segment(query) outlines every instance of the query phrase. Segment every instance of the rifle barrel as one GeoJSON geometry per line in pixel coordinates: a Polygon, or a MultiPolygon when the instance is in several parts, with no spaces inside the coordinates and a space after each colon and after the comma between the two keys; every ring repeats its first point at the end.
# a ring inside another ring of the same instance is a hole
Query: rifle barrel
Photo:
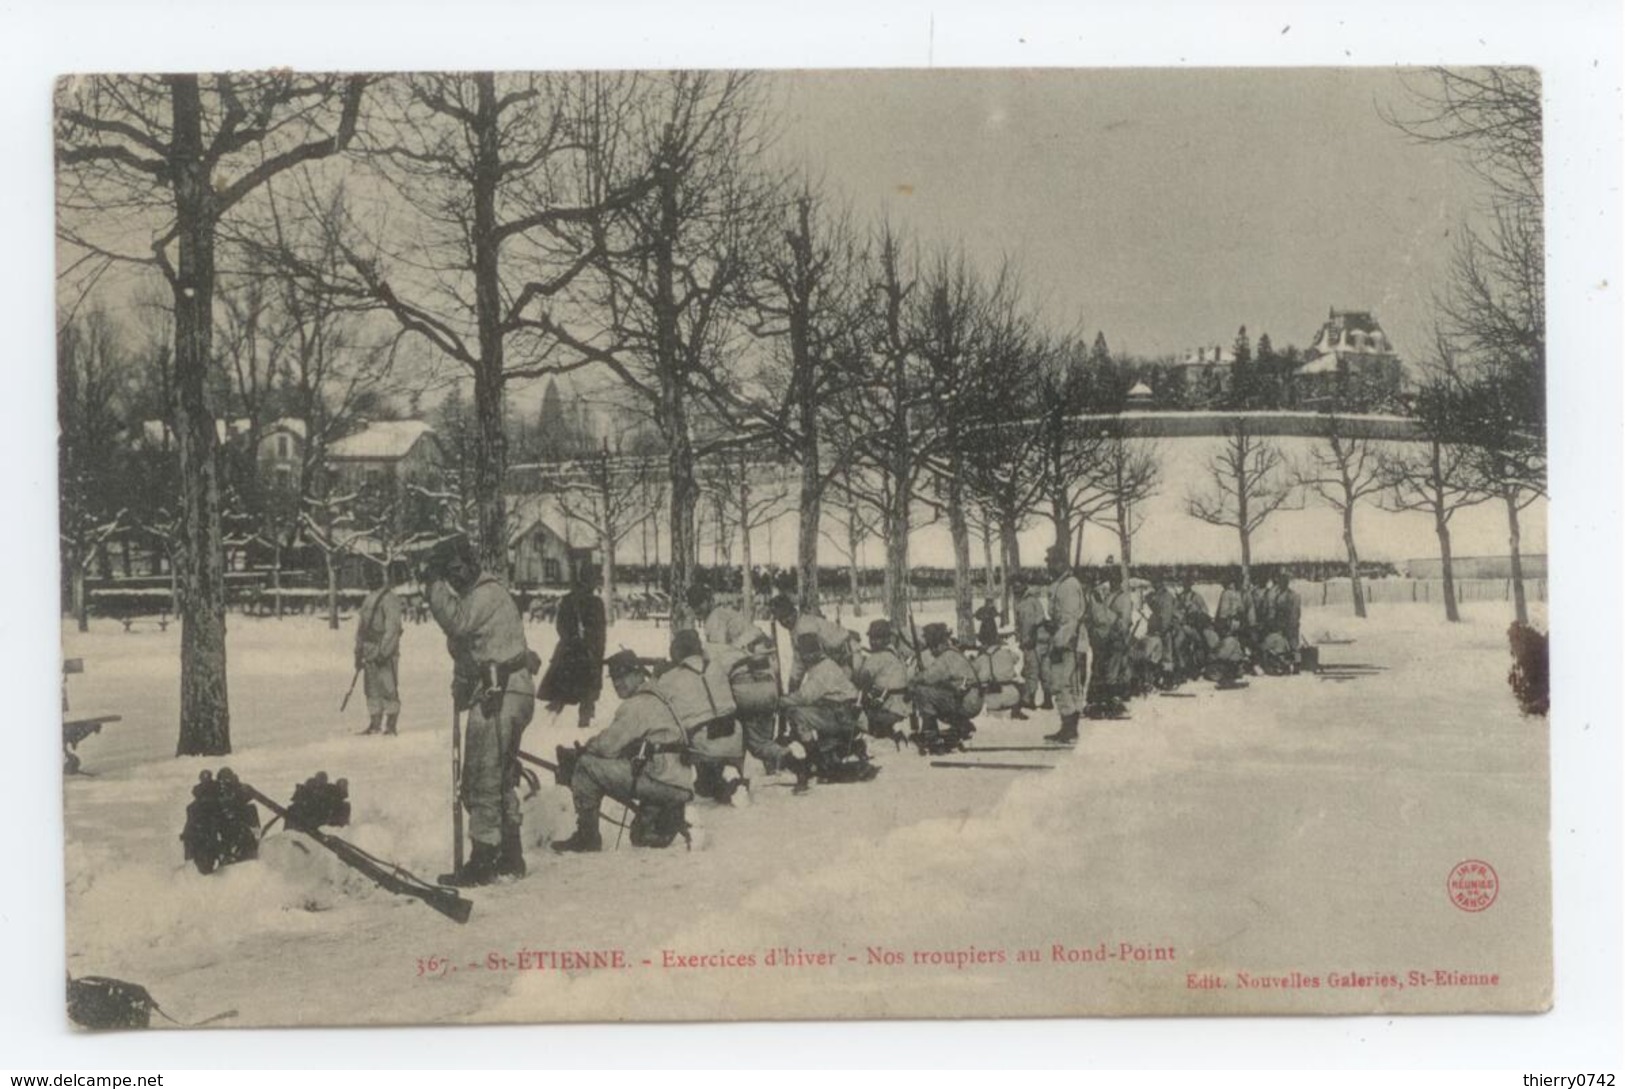
{"type": "Polygon", "coordinates": [[[379,865],[359,848],[340,837],[290,822],[287,809],[247,783],[241,783],[248,795],[283,820],[285,825],[306,835],[338,857],[344,863],[362,874],[387,891],[419,899],[441,914],[460,924],[466,924],[472,912],[472,902],[462,898],[457,891],[443,886],[431,885],[397,867],[392,870],[379,865]]]}

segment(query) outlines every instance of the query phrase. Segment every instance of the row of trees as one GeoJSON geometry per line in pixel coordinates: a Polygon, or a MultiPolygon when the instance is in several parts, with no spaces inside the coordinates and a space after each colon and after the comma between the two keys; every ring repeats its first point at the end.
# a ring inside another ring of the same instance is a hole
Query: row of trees
{"type": "MultiPolygon", "coordinates": [[[[763,77],[738,71],[503,75],[453,74],[333,77],[294,75],[76,77],[59,88],[57,131],[62,236],[76,256],[66,274],[93,278],[112,263],[152,267],[167,285],[172,344],[163,401],[175,444],[176,552],[182,635],[181,753],[230,751],[224,632],[224,492],[211,391],[223,355],[247,364],[232,371],[240,401],[261,394],[254,368],[270,365],[254,293],[295,330],[292,360],[336,359],[368,389],[363,340],[384,368],[404,344],[419,347],[471,389],[469,432],[454,493],[487,565],[507,564],[508,390],[513,383],[580,371],[604,383],[605,397],[647,421],[652,446],[635,460],[660,460],[673,599],[680,611],[697,565],[705,479],[739,465],[732,484],[711,488],[750,520],[752,455],[794,468],[800,595],[815,599],[824,504],[845,503],[849,544],[870,526],[884,538],[887,612],[905,619],[910,529],[941,519],[953,541],[959,624],[970,629],[973,537],[1019,567],[1017,533],[1035,510],[1045,510],[1068,551],[1085,520],[1117,526],[1127,565],[1140,500],[1157,487],[1156,459],[1130,442],[1077,427],[1074,417],[1121,407],[1121,374],[1090,362],[1082,336],[1041,324],[1014,267],[978,268],[958,249],[914,240],[888,221],[860,222],[803,170],[776,159],[763,77]],[[241,281],[243,305],[216,306],[223,284],[241,281]],[[219,352],[218,335],[244,350],[219,352]]],[[[1508,371],[1498,354],[1460,331],[1440,337],[1454,392],[1495,388],[1508,371]]],[[[603,501],[587,513],[610,541],[623,520],[608,509],[619,451],[578,459],[564,490],[603,501]]],[[[1500,277],[1483,246],[1463,256],[1461,273],[1500,277]]],[[[1242,484],[1235,516],[1244,538],[1261,514],[1242,484]]],[[[336,420],[330,389],[298,411],[336,420]]],[[[1439,448],[1464,446],[1476,431],[1439,433],[1439,448]]],[[[1227,499],[1190,507],[1227,521],[1227,499]]],[[[1530,446],[1491,457],[1528,466],[1530,446]]],[[[1475,320],[1464,288],[1462,325],[1475,320]]]]}

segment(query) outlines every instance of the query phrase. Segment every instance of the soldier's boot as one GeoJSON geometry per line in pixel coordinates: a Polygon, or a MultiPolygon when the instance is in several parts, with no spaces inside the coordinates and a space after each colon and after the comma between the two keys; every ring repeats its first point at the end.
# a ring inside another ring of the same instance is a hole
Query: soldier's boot
{"type": "Polygon", "coordinates": [[[362,732],[362,736],[380,734],[382,717],[381,714],[374,714],[370,716],[369,723],[366,729],[362,732]]]}
{"type": "Polygon", "coordinates": [[[1078,716],[1074,714],[1062,716],[1061,729],[1055,733],[1045,736],[1044,740],[1055,743],[1070,744],[1079,741],[1078,724],[1078,716]]]}
{"type": "Polygon", "coordinates": [[[526,877],[527,869],[523,854],[520,825],[505,825],[502,830],[502,837],[499,849],[499,855],[495,869],[497,875],[518,878],[526,877]]]}
{"type": "Polygon", "coordinates": [[[1054,709],[1054,704],[1052,699],[1047,693],[1045,698],[1038,708],[1039,709],[1048,711],[1054,709]]]}
{"type": "Polygon", "coordinates": [[[1011,712],[1009,717],[1014,721],[1027,721],[1029,716],[1024,713],[1023,704],[1018,704],[1011,712]]]}
{"type": "Polygon", "coordinates": [[[810,790],[813,767],[812,756],[800,741],[792,741],[780,759],[780,766],[794,774],[797,779],[791,791],[795,794],[804,794],[810,790]]]}
{"type": "Polygon", "coordinates": [[[498,876],[497,866],[500,855],[500,846],[475,841],[468,859],[459,873],[441,875],[440,884],[456,887],[477,887],[491,884],[498,876]]]}
{"type": "Polygon", "coordinates": [[[574,834],[566,839],[552,842],[551,849],[557,853],[587,853],[602,851],[602,841],[599,823],[599,814],[596,806],[589,808],[578,803],[576,811],[577,828],[574,834]]]}
{"type": "Polygon", "coordinates": [[[387,736],[398,736],[398,713],[391,713],[385,717],[383,733],[387,736]]]}
{"type": "Polygon", "coordinates": [[[595,713],[595,701],[585,700],[578,706],[578,715],[577,728],[585,730],[592,726],[595,713]]]}

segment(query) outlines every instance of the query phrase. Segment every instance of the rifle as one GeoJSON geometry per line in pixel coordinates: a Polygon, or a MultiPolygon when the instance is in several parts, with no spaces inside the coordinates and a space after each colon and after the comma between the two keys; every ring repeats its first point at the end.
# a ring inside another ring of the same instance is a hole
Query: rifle
{"type": "MultiPolygon", "coordinates": [[[[522,750],[517,750],[517,757],[521,761],[543,769],[553,773],[557,782],[560,775],[560,765],[522,750]]],[[[629,825],[600,811],[600,819],[625,830],[629,825]]],[[[634,813],[638,812],[637,804],[626,804],[625,808],[634,813]]]]}
{"type": "Polygon", "coordinates": [[[288,810],[246,782],[240,786],[251,798],[267,808],[289,828],[301,832],[332,853],[348,866],[363,874],[386,891],[419,899],[434,910],[460,924],[466,924],[472,913],[473,903],[462,898],[456,890],[426,882],[395,864],[379,859],[345,840],[289,819],[288,810]]]}
{"type": "Polygon", "coordinates": [[[461,713],[454,696],[451,736],[452,746],[452,812],[454,847],[453,875],[461,875],[464,865],[463,818],[461,797],[462,743],[460,724],[461,713]]]}
{"type": "Polygon", "coordinates": [[[358,667],[353,675],[346,693],[341,702],[340,709],[341,714],[345,711],[363,670],[358,667]]]}

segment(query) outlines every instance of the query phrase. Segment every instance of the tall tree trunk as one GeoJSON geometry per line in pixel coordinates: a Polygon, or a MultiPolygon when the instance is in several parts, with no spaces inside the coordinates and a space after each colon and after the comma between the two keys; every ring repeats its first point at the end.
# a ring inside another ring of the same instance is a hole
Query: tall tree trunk
{"type": "Polygon", "coordinates": [[[1250,568],[1251,564],[1250,539],[1250,532],[1244,527],[1238,530],[1240,545],[1241,573],[1242,584],[1244,588],[1251,588],[1250,568]]]}
{"type": "Polygon", "coordinates": [[[231,752],[226,645],[224,548],[222,539],[218,439],[206,391],[212,352],[212,305],[215,281],[214,250],[217,213],[214,185],[207,172],[198,81],[196,76],[171,77],[173,120],[169,162],[176,207],[177,263],[172,284],[176,349],[170,413],[178,456],[181,487],[181,526],[175,545],[179,555],[177,607],[181,622],[180,722],[176,755],[225,755],[231,752]]]}
{"type": "Polygon", "coordinates": [[[283,618],[283,601],[281,577],[282,571],[282,548],[279,543],[273,550],[273,587],[274,617],[279,620],[283,618]]]}
{"type": "Polygon", "coordinates": [[[984,511],[981,538],[984,567],[984,575],[985,599],[994,599],[996,594],[995,571],[992,548],[992,523],[984,511]]]}
{"type": "Polygon", "coordinates": [[[336,554],[326,552],[325,557],[326,569],[329,625],[330,630],[337,630],[340,626],[338,592],[338,567],[336,554]]]}
{"type": "MultiPolygon", "coordinates": [[[[751,531],[749,519],[742,519],[741,586],[741,610],[748,619],[755,620],[755,593],[751,531]]],[[[742,489],[742,495],[749,494],[742,489]]]]}
{"type": "Polygon", "coordinates": [[[1521,531],[1517,500],[1517,488],[1507,486],[1503,491],[1509,529],[1509,554],[1516,623],[1528,624],[1528,608],[1521,556],[1521,531]]]}
{"type": "Polygon", "coordinates": [[[500,245],[496,232],[496,193],[501,180],[499,117],[493,75],[486,73],[477,75],[476,144],[472,183],[474,304],[479,340],[478,359],[474,374],[474,396],[476,419],[474,478],[479,559],[484,569],[505,578],[509,575],[503,481],[506,465],[506,431],[504,425],[504,347],[501,327],[503,298],[499,270],[500,245]]]}
{"type": "Polygon", "coordinates": [[[862,616],[860,565],[860,552],[862,544],[861,526],[848,477],[847,494],[847,539],[849,563],[849,590],[853,616],[862,616]]]}
{"type": "Polygon", "coordinates": [[[1367,611],[1360,570],[1353,525],[1353,502],[1351,497],[1342,511],[1344,541],[1348,559],[1353,605],[1357,618],[1366,618],[1367,611]]]}
{"type": "Polygon", "coordinates": [[[606,627],[614,623],[616,618],[615,603],[615,543],[617,539],[616,528],[611,520],[608,496],[603,496],[604,505],[600,529],[600,538],[602,554],[601,567],[601,591],[606,627]]]}
{"type": "Polygon", "coordinates": [[[1054,541],[1052,547],[1064,555],[1070,554],[1072,550],[1071,527],[1071,512],[1062,495],[1058,492],[1050,496],[1050,517],[1053,523],[1054,541]]]}
{"type": "MultiPolygon", "coordinates": [[[[820,461],[815,430],[812,440],[804,443],[801,456],[799,479],[799,502],[797,548],[798,588],[799,607],[803,610],[816,608],[819,597],[818,576],[818,554],[822,509],[822,485],[820,461]]],[[[815,428],[817,404],[801,407],[802,429],[815,428]]]]}
{"type": "MultiPolygon", "coordinates": [[[[967,640],[973,637],[975,628],[970,533],[964,505],[963,487],[956,455],[951,459],[950,474],[947,484],[947,510],[954,557],[954,581],[956,624],[959,637],[967,640]]],[[[955,437],[950,436],[949,443],[956,443],[955,437]]]]}
{"type": "Polygon", "coordinates": [[[1440,549],[1444,601],[1447,620],[1451,622],[1459,622],[1460,615],[1456,597],[1450,534],[1447,520],[1440,514],[1435,512],[1435,529],[1440,549]]]}
{"type": "Polygon", "coordinates": [[[70,555],[70,597],[72,612],[76,619],[77,631],[88,632],[88,596],[84,563],[78,549],[73,549],[70,555]]]}
{"type": "Polygon", "coordinates": [[[1002,609],[1003,623],[1009,623],[1014,607],[1013,582],[1015,577],[1021,573],[1022,564],[1018,532],[1014,522],[1006,522],[1000,525],[1000,532],[1004,574],[1002,609]]]}
{"type": "Polygon", "coordinates": [[[1133,532],[1130,522],[1132,511],[1120,494],[1115,500],[1116,530],[1119,542],[1119,565],[1121,577],[1121,585],[1126,589],[1129,583],[1131,563],[1132,536],[1133,532]]]}
{"type": "Polygon", "coordinates": [[[1444,492],[1445,488],[1442,444],[1435,440],[1430,443],[1430,472],[1429,483],[1432,489],[1432,510],[1434,514],[1436,535],[1440,546],[1442,577],[1447,621],[1459,623],[1460,615],[1456,596],[1450,536],[1448,523],[1450,511],[1444,492]]]}
{"type": "Polygon", "coordinates": [[[908,632],[910,608],[909,565],[909,490],[906,477],[899,478],[894,470],[886,517],[886,562],[887,608],[889,618],[898,632],[908,632]]]}

